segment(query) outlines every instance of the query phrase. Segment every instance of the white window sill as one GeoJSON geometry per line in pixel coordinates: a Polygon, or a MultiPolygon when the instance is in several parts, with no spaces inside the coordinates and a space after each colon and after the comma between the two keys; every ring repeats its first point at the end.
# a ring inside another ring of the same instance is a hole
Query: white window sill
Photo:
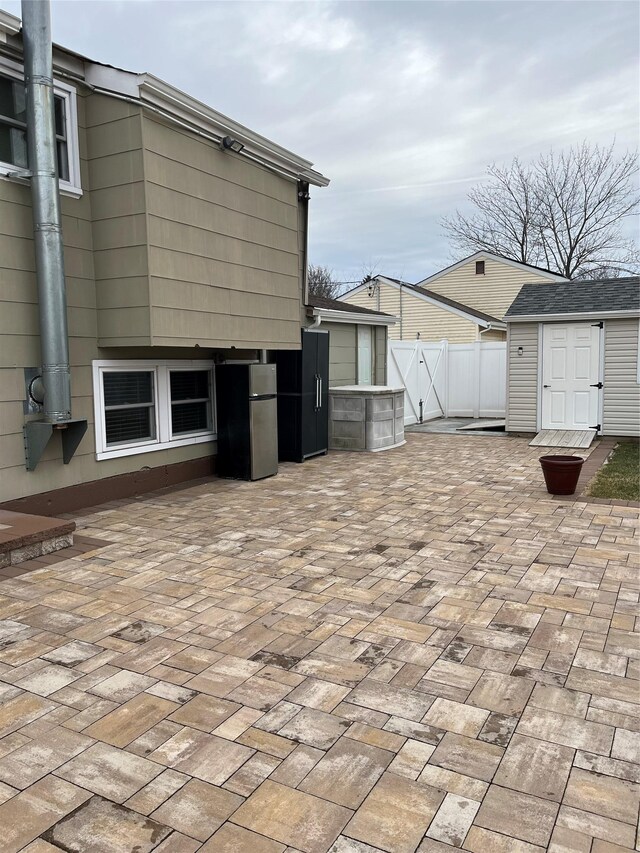
{"type": "MultiPolygon", "coordinates": [[[[0,165],[0,179],[26,186],[30,186],[30,179],[27,177],[22,177],[9,173],[15,171],[23,171],[17,167],[9,169],[0,165]]],[[[64,181],[59,181],[59,187],[61,195],[74,198],[80,198],[84,195],[82,189],[64,181]]]]}
{"type": "Polygon", "coordinates": [[[134,455],[139,455],[162,450],[169,450],[180,447],[205,443],[209,443],[217,439],[217,433],[210,433],[186,437],[168,442],[143,443],[125,447],[117,448],[96,453],[96,459],[100,461],[134,455]]]}

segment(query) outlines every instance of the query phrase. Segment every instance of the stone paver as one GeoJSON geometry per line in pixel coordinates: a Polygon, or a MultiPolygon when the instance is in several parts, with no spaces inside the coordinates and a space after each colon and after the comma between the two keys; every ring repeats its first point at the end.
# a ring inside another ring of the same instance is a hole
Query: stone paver
{"type": "Polygon", "coordinates": [[[524,439],[492,440],[415,433],[404,447],[384,454],[333,454],[298,465],[283,465],[278,476],[255,484],[218,480],[106,505],[74,520],[93,547],[0,580],[0,820],[3,851],[38,853],[62,849],[115,853],[445,853],[459,848],[476,853],[613,853],[634,850],[640,798],[639,512],[630,506],[552,500],[544,490],[535,451],[524,439]]]}

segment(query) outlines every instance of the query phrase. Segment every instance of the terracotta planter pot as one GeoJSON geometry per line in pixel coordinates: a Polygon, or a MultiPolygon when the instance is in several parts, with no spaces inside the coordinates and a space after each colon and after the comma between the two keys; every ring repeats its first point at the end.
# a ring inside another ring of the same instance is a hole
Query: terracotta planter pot
{"type": "Polygon", "coordinates": [[[585,460],[581,457],[573,455],[548,455],[539,458],[547,489],[550,494],[557,495],[570,495],[575,493],[582,466],[585,460]]]}

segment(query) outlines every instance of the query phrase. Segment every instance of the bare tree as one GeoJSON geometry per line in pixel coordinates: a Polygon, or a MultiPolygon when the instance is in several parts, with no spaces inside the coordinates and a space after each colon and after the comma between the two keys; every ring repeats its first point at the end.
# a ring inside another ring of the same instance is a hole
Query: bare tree
{"type": "Polygon", "coordinates": [[[457,249],[471,252],[485,250],[528,264],[544,266],[568,278],[613,277],[637,272],[640,268],[640,254],[637,247],[623,236],[623,221],[636,212],[639,204],[637,186],[638,152],[628,152],[619,157],[615,156],[613,143],[610,147],[590,146],[587,142],[559,154],[552,151],[525,167],[517,157],[506,168],[493,165],[488,168],[489,181],[470,190],[469,199],[475,210],[470,216],[457,211],[454,216],[443,220],[444,229],[457,249]]]}
{"type": "Polygon", "coordinates": [[[334,279],[332,270],[325,266],[310,264],[308,268],[308,282],[309,294],[326,298],[337,299],[341,288],[341,283],[334,279]]]}

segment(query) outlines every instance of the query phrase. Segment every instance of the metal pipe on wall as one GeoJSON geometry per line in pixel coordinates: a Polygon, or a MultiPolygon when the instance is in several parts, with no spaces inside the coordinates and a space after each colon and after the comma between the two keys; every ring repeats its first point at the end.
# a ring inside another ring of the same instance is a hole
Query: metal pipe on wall
{"type": "Polygon", "coordinates": [[[61,434],[62,458],[64,465],[70,462],[88,428],[86,419],[71,419],[71,388],[64,261],[58,176],[50,10],[50,0],[22,0],[22,26],[27,122],[28,174],[31,184],[32,207],[40,328],[41,364],[40,375],[29,382],[28,393],[33,400],[42,406],[42,419],[27,421],[23,426],[26,470],[34,471],[54,432],[61,434]]]}
{"type": "Polygon", "coordinates": [[[24,63],[28,131],[27,136],[29,170],[31,174],[31,189],[39,307],[44,421],[54,424],[68,421],[71,416],[71,400],[66,295],[60,204],[58,187],[53,82],[50,10],[50,0],[22,0],[24,63]]]}

